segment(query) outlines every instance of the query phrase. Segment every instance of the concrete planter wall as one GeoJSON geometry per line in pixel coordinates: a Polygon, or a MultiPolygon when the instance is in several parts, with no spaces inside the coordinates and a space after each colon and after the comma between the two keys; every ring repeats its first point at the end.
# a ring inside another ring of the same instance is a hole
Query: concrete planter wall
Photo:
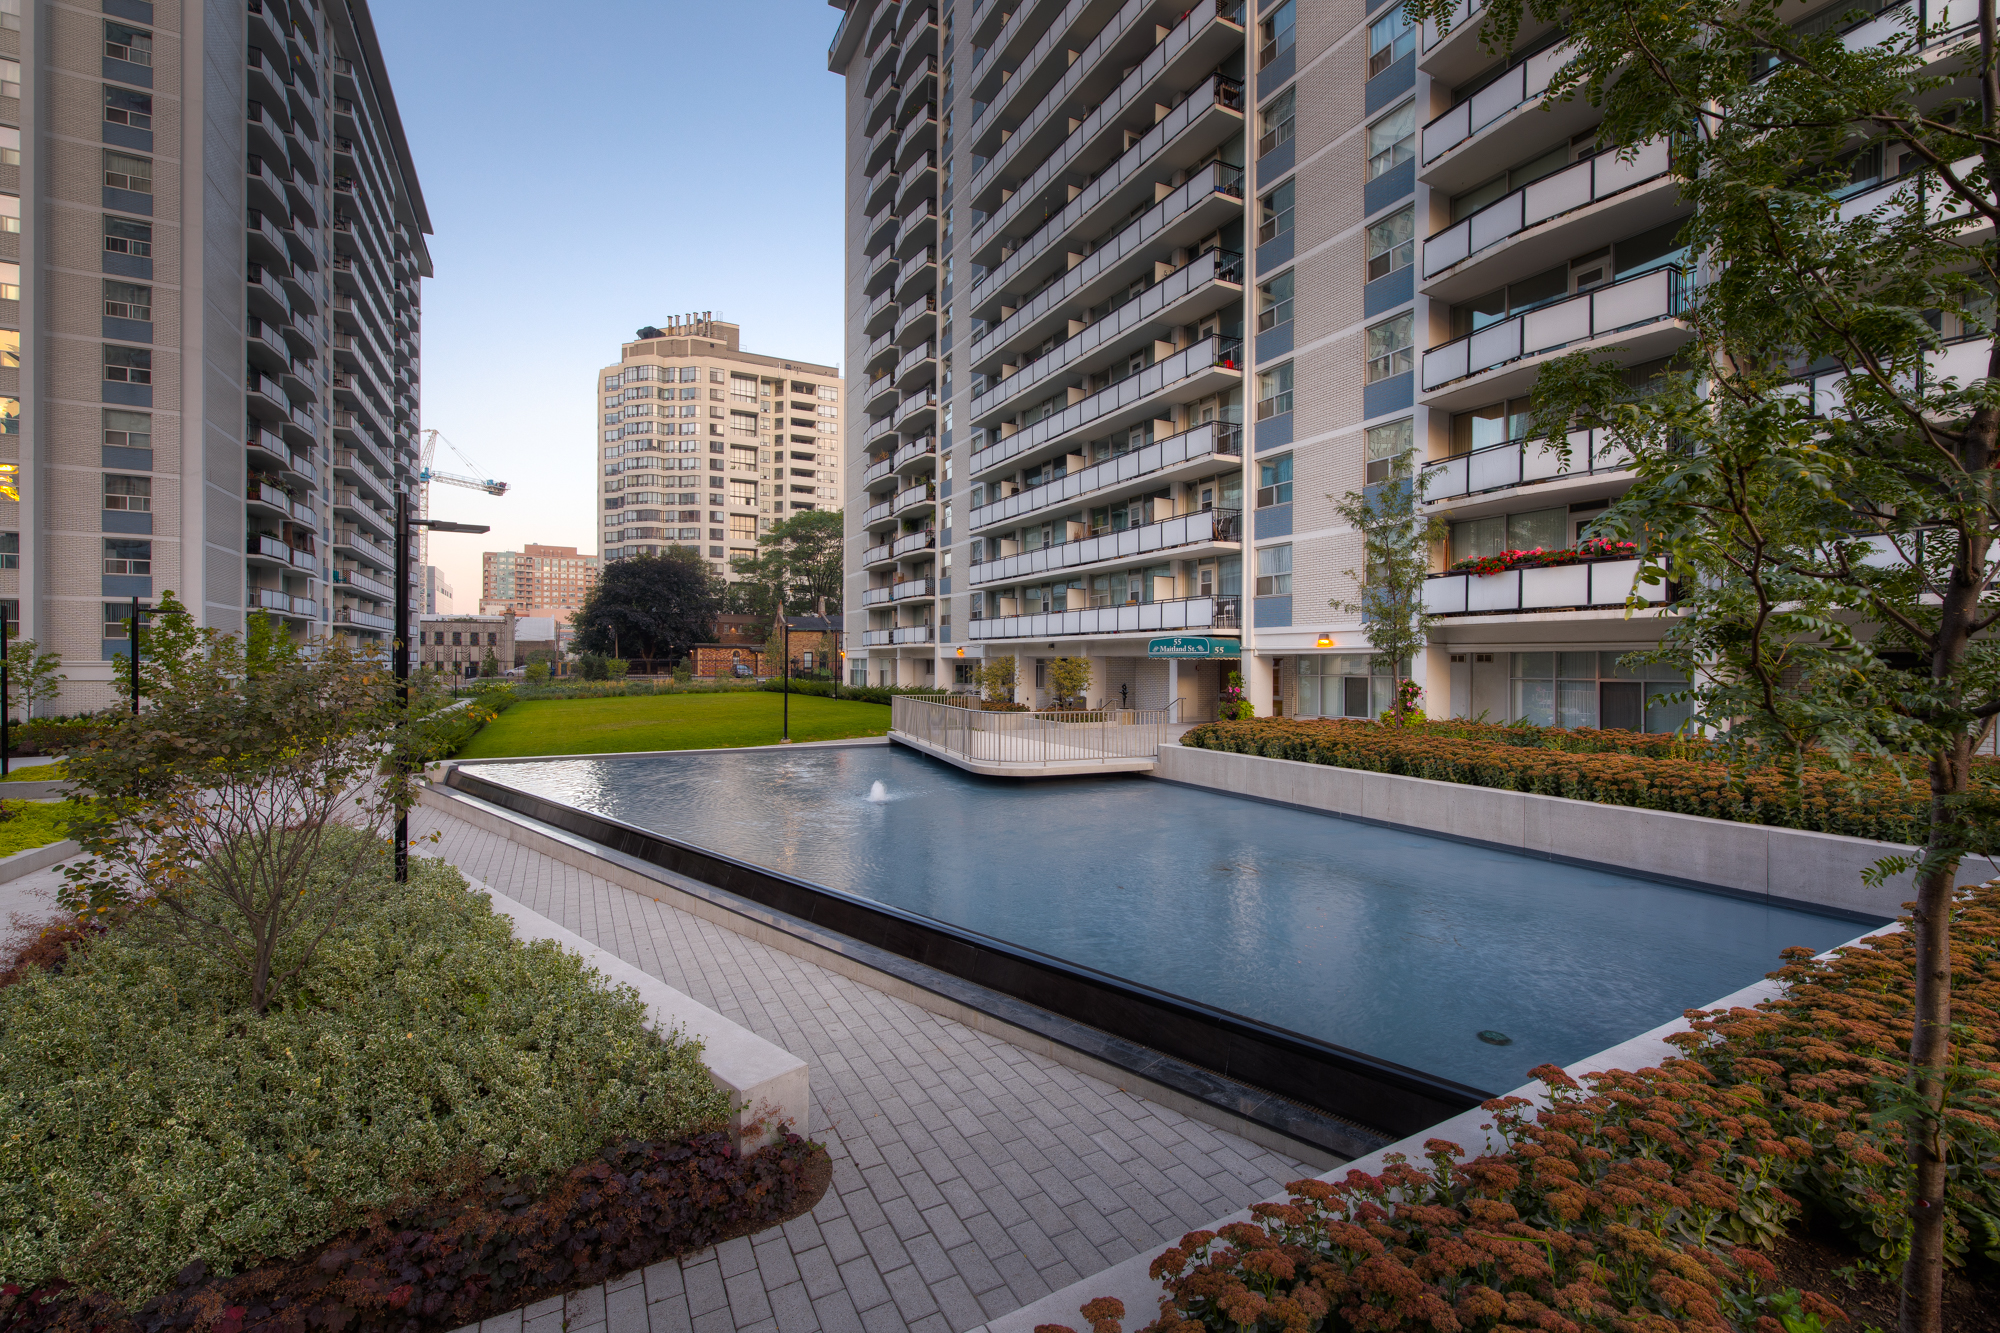
{"type": "MultiPolygon", "coordinates": [[[[1862,883],[1862,872],[1885,856],[1913,850],[1872,840],[1728,821],[1168,744],[1161,747],[1154,777],[1535,855],[1627,871],[1687,884],[1887,920],[1913,895],[1908,874],[1873,889],[1862,883]]],[[[2000,874],[2000,865],[1975,857],[1960,867],[1960,883],[1982,882],[2000,874]]]]}

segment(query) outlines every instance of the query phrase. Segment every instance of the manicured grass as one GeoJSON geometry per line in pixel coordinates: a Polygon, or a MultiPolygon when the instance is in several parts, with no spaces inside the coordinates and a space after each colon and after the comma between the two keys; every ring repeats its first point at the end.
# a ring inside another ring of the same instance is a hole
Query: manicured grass
{"type": "Polygon", "coordinates": [[[39,781],[50,781],[61,780],[63,773],[61,759],[51,764],[20,765],[10,766],[12,771],[4,777],[0,777],[0,782],[39,781]]]}
{"type": "Polygon", "coordinates": [[[8,801],[4,805],[9,817],[0,822],[0,857],[61,841],[69,836],[69,821],[76,808],[73,802],[8,801]]]}
{"type": "MultiPolygon", "coordinates": [[[[465,759],[711,748],[773,744],[780,740],[784,695],[746,692],[518,702],[485,727],[456,756],[465,759]]],[[[891,714],[888,706],[794,694],[790,700],[790,735],[795,742],[885,735],[891,714]]]]}

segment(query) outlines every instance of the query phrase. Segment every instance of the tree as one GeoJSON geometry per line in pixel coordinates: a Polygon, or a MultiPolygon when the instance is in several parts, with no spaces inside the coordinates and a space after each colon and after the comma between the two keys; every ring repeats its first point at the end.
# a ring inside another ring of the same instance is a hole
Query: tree
{"type": "Polygon", "coordinates": [[[1047,679],[1057,709],[1081,708],[1087,706],[1087,695],[1092,679],[1090,660],[1080,657],[1062,657],[1048,663],[1047,679]]]}
{"type": "Polygon", "coordinates": [[[57,698],[67,676],[62,671],[62,659],[58,653],[41,651],[35,639],[19,639],[9,644],[6,656],[10,702],[10,718],[14,709],[19,709],[22,718],[32,717],[37,706],[57,698]]]}
{"type": "Polygon", "coordinates": [[[64,906],[77,912],[114,913],[149,897],[192,946],[213,950],[242,972],[251,1008],[263,1013],[308,966],[320,941],[339,923],[369,864],[385,855],[380,833],[412,800],[404,773],[437,754],[446,722],[432,723],[442,696],[427,697],[418,682],[407,714],[383,655],[346,637],[301,644],[284,635],[233,635],[197,625],[169,594],[153,617],[157,628],[142,664],[146,705],[66,757],[66,773],[88,792],[71,829],[90,859],[65,867],[64,906]],[[377,836],[362,838],[328,836],[343,823],[377,836]]]}
{"type": "Polygon", "coordinates": [[[1013,656],[984,658],[974,674],[975,680],[986,699],[992,702],[1001,703],[1012,701],[1016,680],[1016,664],[1013,656]]]}
{"type": "Polygon", "coordinates": [[[824,597],[828,614],[840,615],[843,583],[844,516],[839,510],[812,510],[793,514],[759,535],[759,554],[734,558],[730,564],[740,580],[732,587],[744,590],[731,595],[744,614],[776,614],[781,607],[815,606],[824,597]]]}
{"type": "MultiPolygon", "coordinates": [[[[1905,1248],[1900,1326],[1909,1333],[1940,1330],[1946,1220],[1952,959],[1949,929],[1960,858],[1994,848],[2000,808],[1972,779],[1973,745],[2000,712],[2000,603],[1991,574],[2000,505],[2000,343],[1994,340],[1995,285],[2000,276],[2000,55],[1993,0],[1953,11],[1975,25],[1951,58],[1937,61],[1939,31],[1917,32],[1914,5],[1884,42],[1849,49],[1839,24],[1795,32],[1771,0],[1690,0],[1672,6],[1616,0],[1488,0],[1485,40],[1507,50],[1524,13],[1562,21],[1573,52],[1549,92],[1603,106],[1598,146],[1624,154],[1665,139],[1690,217],[1680,234],[1701,284],[1684,292],[1681,318],[1695,333],[1684,367],[1633,393],[1619,367],[1573,355],[1544,370],[1537,389],[1535,433],[1556,441],[1578,426],[1598,428],[1632,451],[1638,481],[1597,527],[1644,543],[1641,586],[1680,590],[1659,656],[1700,672],[1689,692],[1699,722],[1719,734],[1744,763],[1888,762],[1930,789],[1930,830],[1921,853],[1880,863],[1876,876],[1915,871],[1912,928],[1917,962],[1909,1086],[1868,1091],[1877,1126],[1902,1122],[1912,1216],[1888,1251],[1905,1248]]],[[[1459,0],[1412,0],[1415,18],[1446,18],[1459,0]]]]}
{"type": "Polygon", "coordinates": [[[1364,569],[1344,571],[1359,584],[1356,600],[1331,599],[1332,607],[1363,618],[1373,653],[1370,669],[1391,674],[1395,683],[1392,706],[1394,720],[1401,725],[1413,694],[1404,688],[1409,664],[1428,642],[1428,634],[1437,617],[1426,610],[1424,596],[1433,547],[1449,535],[1449,521],[1442,515],[1423,516],[1420,511],[1426,479],[1414,465],[1414,450],[1406,450],[1393,460],[1390,478],[1333,502],[1337,515],[1362,534],[1364,569]]]}
{"type": "Polygon", "coordinates": [[[722,600],[721,582],[694,550],[672,546],[660,555],[641,555],[608,562],[577,615],[575,645],[577,652],[628,658],[679,660],[697,643],[713,638],[715,617],[722,600]]]}

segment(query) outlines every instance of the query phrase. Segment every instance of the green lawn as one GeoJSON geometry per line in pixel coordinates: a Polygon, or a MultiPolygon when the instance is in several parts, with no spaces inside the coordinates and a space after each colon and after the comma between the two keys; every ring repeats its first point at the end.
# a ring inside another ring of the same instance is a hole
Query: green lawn
{"type": "MultiPolygon", "coordinates": [[[[778,693],[740,692],[518,702],[479,732],[456,756],[465,759],[711,748],[772,744],[779,741],[784,697],[778,693]]],[[[816,741],[885,735],[890,724],[888,706],[794,694],[790,700],[790,733],[793,741],[816,741]]]]}

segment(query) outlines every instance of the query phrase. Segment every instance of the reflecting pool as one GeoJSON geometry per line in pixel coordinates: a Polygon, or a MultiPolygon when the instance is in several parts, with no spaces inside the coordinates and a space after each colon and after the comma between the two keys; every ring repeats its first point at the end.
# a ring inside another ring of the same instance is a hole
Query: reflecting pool
{"type": "Polygon", "coordinates": [[[1761,978],[1791,944],[1822,950],[1864,932],[1852,922],[1134,777],[1015,782],[979,778],[896,745],[466,765],[490,780],[1358,1051],[1497,1093],[1519,1085],[1536,1064],[1578,1060],[1761,978]]]}

